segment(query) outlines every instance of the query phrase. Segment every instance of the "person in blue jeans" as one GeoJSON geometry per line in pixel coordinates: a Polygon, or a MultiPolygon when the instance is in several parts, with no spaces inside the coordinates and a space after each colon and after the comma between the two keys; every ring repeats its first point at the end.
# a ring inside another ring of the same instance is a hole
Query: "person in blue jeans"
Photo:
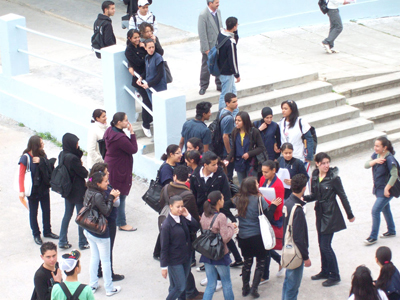
{"type": "Polygon", "coordinates": [[[375,203],[372,209],[372,230],[369,237],[364,241],[366,245],[371,245],[376,243],[377,241],[380,224],[380,213],[383,212],[387,225],[388,231],[380,236],[382,238],[387,238],[396,236],[395,226],[389,203],[393,197],[390,194],[390,190],[398,178],[398,164],[394,156],[395,152],[391,142],[385,137],[380,137],[375,140],[374,149],[375,153],[370,157],[372,158],[365,163],[365,168],[372,168],[374,186],[373,187],[373,193],[376,197],[375,203]]]}
{"type": "MultiPolygon", "coordinates": [[[[309,258],[308,245],[309,247],[308,238],[308,231],[306,219],[303,209],[297,209],[295,205],[299,204],[303,207],[306,203],[301,200],[304,194],[308,180],[304,174],[297,174],[292,179],[291,185],[292,193],[288,199],[286,199],[283,211],[285,216],[284,221],[284,232],[285,234],[292,209],[295,209],[294,214],[292,227],[293,229],[293,241],[301,254],[303,262],[300,266],[294,269],[286,268],[285,278],[282,293],[282,300],[297,300],[298,293],[303,275],[303,271],[304,267],[311,267],[311,261],[309,258]]],[[[285,246],[285,238],[284,240],[284,248],[285,246]]],[[[283,267],[287,267],[284,264],[283,267]]]]}
{"type": "Polygon", "coordinates": [[[203,231],[211,228],[211,231],[216,234],[220,233],[224,247],[224,251],[225,255],[219,260],[213,260],[202,255],[199,261],[204,263],[208,283],[205,292],[203,296],[203,300],[211,300],[215,291],[219,274],[222,284],[223,292],[225,300],[233,300],[234,296],[232,288],[232,284],[230,274],[230,265],[231,261],[227,244],[232,238],[238,226],[234,223],[227,223],[227,218],[223,213],[219,213],[220,209],[224,207],[224,197],[220,191],[213,191],[208,196],[207,200],[203,206],[204,212],[200,221],[203,231]]]}

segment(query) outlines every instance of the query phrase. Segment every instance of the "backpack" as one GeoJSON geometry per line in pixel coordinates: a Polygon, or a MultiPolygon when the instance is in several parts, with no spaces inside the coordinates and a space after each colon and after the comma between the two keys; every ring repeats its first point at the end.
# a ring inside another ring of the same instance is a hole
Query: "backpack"
{"type": "Polygon", "coordinates": [[[85,284],[80,284],[78,288],[76,290],[73,295],[72,295],[64,282],[60,282],[62,283],[59,283],[64,293],[67,298],[67,300],[79,300],[79,296],[83,290],[86,286],[85,284]]]}
{"type": "Polygon", "coordinates": [[[328,5],[329,0],[328,1],[324,0],[318,0],[318,4],[322,13],[325,14],[328,12],[327,3],[328,5]]]}
{"type": "MultiPolygon", "coordinates": [[[[99,50],[104,47],[103,35],[102,30],[102,26],[106,21],[107,20],[103,20],[98,26],[96,26],[97,20],[95,23],[93,28],[94,32],[94,33],[91,38],[91,44],[93,49],[95,49],[99,50]]],[[[96,56],[99,58],[101,58],[101,53],[95,52],[96,56]]]]}
{"type": "Polygon", "coordinates": [[[68,171],[65,165],[64,164],[64,158],[66,154],[63,153],[65,152],[61,152],[59,156],[59,163],[52,173],[50,183],[52,191],[53,191],[59,194],[64,198],[68,197],[70,193],[72,188],[72,184],[70,176],[68,171]]]}
{"type": "MultiPolygon", "coordinates": [[[[392,186],[389,191],[391,197],[399,198],[400,196],[400,166],[398,162],[394,156],[393,157],[393,158],[397,166],[398,172],[398,177],[396,181],[393,186],[392,186]]],[[[390,175],[390,174],[389,174],[388,179],[389,181],[390,175]]],[[[390,170],[389,171],[390,173],[390,170]]]]}
{"type": "MultiPolygon", "coordinates": [[[[303,259],[301,254],[293,239],[293,219],[296,208],[302,209],[300,204],[295,204],[292,209],[287,226],[284,238],[284,244],[282,252],[281,261],[281,267],[292,270],[297,268],[302,265],[303,259]]],[[[283,212],[286,218],[287,213],[287,209],[284,205],[283,212]]]]}
{"type": "Polygon", "coordinates": [[[207,63],[208,69],[211,75],[216,76],[220,76],[220,71],[218,65],[219,49],[224,45],[226,41],[230,39],[230,37],[228,36],[224,38],[221,43],[218,44],[218,40],[216,45],[210,50],[208,54],[208,58],[207,63]]]}
{"type": "MultiPolygon", "coordinates": [[[[138,26],[137,22],[137,18],[136,18],[138,15],[138,13],[134,13],[136,14],[132,15],[133,20],[135,24],[135,29],[139,30],[139,26],[141,25],[138,26]]],[[[154,14],[152,14],[153,18],[153,19],[152,23],[148,23],[151,24],[153,26],[155,21],[155,17],[154,14]]]]}
{"type": "Polygon", "coordinates": [[[221,122],[224,117],[231,114],[228,113],[224,114],[220,117],[221,109],[218,113],[216,118],[215,119],[208,127],[211,132],[211,143],[209,146],[209,150],[213,152],[218,156],[221,157],[223,153],[224,146],[223,139],[221,132],[221,122]]]}
{"type": "MultiPolygon", "coordinates": [[[[317,146],[318,142],[318,140],[315,128],[312,126],[310,126],[310,132],[312,136],[314,145],[313,150],[313,155],[317,154],[316,153],[317,146]]],[[[300,129],[302,134],[302,139],[305,147],[305,151],[307,148],[307,143],[305,137],[305,136],[302,129],[301,118],[299,120],[300,129]]]]}

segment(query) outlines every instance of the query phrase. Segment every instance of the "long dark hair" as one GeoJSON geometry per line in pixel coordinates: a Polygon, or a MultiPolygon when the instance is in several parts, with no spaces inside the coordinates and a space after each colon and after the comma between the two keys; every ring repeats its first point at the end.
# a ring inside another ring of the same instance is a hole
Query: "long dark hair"
{"type": "Polygon", "coordinates": [[[383,147],[387,147],[387,150],[393,155],[395,155],[395,152],[393,147],[391,141],[386,138],[388,137],[382,136],[380,138],[379,136],[376,140],[381,142],[381,143],[383,147]]]}
{"type": "Polygon", "coordinates": [[[104,172],[99,171],[94,173],[93,173],[87,182],[87,186],[89,189],[93,189],[98,190],[103,192],[104,191],[100,189],[97,184],[100,184],[103,180],[106,175],[104,172]]]}
{"type": "Polygon", "coordinates": [[[22,155],[31,151],[32,151],[32,156],[35,157],[45,157],[45,153],[44,150],[40,150],[42,138],[37,135],[34,135],[33,137],[32,135],[28,141],[27,148],[24,150],[22,155]]]}
{"type": "Polygon", "coordinates": [[[242,181],[239,192],[236,197],[236,207],[238,211],[238,215],[243,218],[246,217],[247,209],[249,202],[249,196],[254,195],[258,195],[259,192],[257,186],[257,181],[256,177],[247,177],[242,181]]]}
{"type": "Polygon", "coordinates": [[[285,103],[286,104],[290,107],[291,111],[291,113],[289,117],[289,128],[293,128],[298,117],[299,117],[299,113],[297,105],[294,100],[286,100],[281,103],[281,109],[285,103]]]}
{"type": "Polygon", "coordinates": [[[392,254],[390,248],[383,246],[377,249],[376,253],[376,257],[379,262],[382,266],[379,276],[376,282],[376,287],[379,289],[385,290],[392,277],[396,270],[395,266],[394,265],[391,261],[392,257],[392,254]]]}
{"type": "Polygon", "coordinates": [[[120,122],[123,121],[125,119],[126,113],[122,112],[119,112],[115,113],[111,122],[110,123],[111,126],[115,127],[119,121],[120,122]]]}
{"type": "Polygon", "coordinates": [[[126,44],[127,46],[131,44],[130,38],[131,39],[135,33],[139,34],[140,37],[140,32],[136,29],[130,29],[127,33],[127,39],[126,44]]]}
{"type": "MultiPolygon", "coordinates": [[[[204,149],[204,147],[201,139],[200,139],[196,137],[189,138],[187,142],[191,143],[194,148],[199,147],[198,151],[201,153],[203,153],[204,149]]],[[[185,146],[187,146],[186,144],[185,146]]]]}
{"type": "Polygon", "coordinates": [[[190,150],[192,151],[187,151],[185,154],[185,158],[189,160],[190,162],[190,160],[194,160],[195,164],[199,165],[201,157],[201,155],[199,151],[195,150],[190,150]]]}
{"type": "Polygon", "coordinates": [[[354,300],[379,300],[381,299],[378,294],[377,287],[373,283],[370,270],[366,267],[361,265],[362,266],[358,266],[352,276],[352,283],[349,296],[354,295],[354,300]]]}
{"type": "Polygon", "coordinates": [[[165,161],[169,158],[171,153],[174,154],[179,148],[179,146],[175,144],[172,144],[168,146],[166,150],[166,153],[162,154],[161,159],[161,160],[165,161]]]}
{"type": "Polygon", "coordinates": [[[91,123],[95,123],[96,119],[100,117],[103,113],[106,113],[106,111],[102,109],[96,109],[93,111],[91,123]]]}
{"type": "MultiPolygon", "coordinates": [[[[244,111],[240,111],[236,116],[235,119],[238,117],[240,117],[243,123],[243,128],[245,132],[246,135],[250,135],[250,131],[253,126],[252,121],[251,123],[250,117],[248,113],[244,111]]],[[[239,132],[240,134],[240,129],[239,129],[235,127],[232,132],[232,136],[236,137],[239,132]]],[[[234,141],[233,142],[234,144],[234,141]]]]}
{"type": "Polygon", "coordinates": [[[214,191],[208,194],[208,198],[204,203],[203,205],[204,213],[206,217],[210,217],[214,215],[217,211],[215,207],[217,203],[221,198],[222,200],[222,193],[219,191],[214,191]]]}

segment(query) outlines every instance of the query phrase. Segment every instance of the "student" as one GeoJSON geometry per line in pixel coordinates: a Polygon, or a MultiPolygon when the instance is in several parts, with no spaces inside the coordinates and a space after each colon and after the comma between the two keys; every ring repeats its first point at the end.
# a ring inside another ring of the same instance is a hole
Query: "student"
{"type": "Polygon", "coordinates": [[[347,196],[345,192],[340,178],[338,175],[338,167],[330,168],[330,156],[324,152],[320,152],[314,157],[317,168],[313,172],[311,186],[311,194],[303,197],[304,201],[308,202],[315,201],[316,222],[321,259],[321,272],[311,277],[312,280],[327,279],[321,284],[326,287],[335,285],[340,282],[340,278],[338,265],[336,257],[331,245],[334,233],[346,229],[346,225],[336,198],[339,197],[345,210],[349,221],[354,222],[355,218],[352,212],[347,196]]]}
{"type": "Polygon", "coordinates": [[[145,0],[139,0],[138,3],[138,11],[130,18],[129,23],[129,29],[134,29],[138,30],[140,25],[144,22],[145,22],[152,25],[154,29],[154,35],[157,35],[158,28],[158,24],[155,17],[152,12],[149,11],[149,6],[151,3],[151,1],[145,0]]]}
{"type": "Polygon", "coordinates": [[[373,193],[376,197],[376,200],[372,209],[372,230],[369,237],[364,241],[366,245],[371,245],[377,242],[379,228],[380,226],[380,213],[383,212],[387,225],[387,232],[383,234],[379,237],[384,238],[396,237],[395,225],[390,207],[390,200],[393,198],[390,194],[390,189],[394,184],[398,178],[398,166],[394,157],[395,152],[391,142],[385,137],[378,137],[375,142],[374,149],[375,153],[370,157],[372,158],[365,163],[365,168],[372,168],[374,186],[373,187],[373,193]]]}
{"type": "Polygon", "coordinates": [[[184,206],[182,197],[177,195],[170,198],[169,201],[170,212],[168,216],[161,226],[161,256],[160,263],[162,276],[166,279],[169,272],[170,284],[169,293],[166,299],[169,300],[182,299],[186,299],[185,295],[186,283],[190,271],[191,257],[191,243],[190,232],[196,232],[199,228],[199,224],[190,214],[184,206]]]}
{"type": "Polygon", "coordinates": [[[358,266],[352,276],[351,288],[348,300],[388,300],[387,296],[386,296],[385,292],[375,286],[372,279],[370,270],[364,266],[358,266]]]}
{"type": "Polygon", "coordinates": [[[87,155],[88,169],[90,170],[95,163],[100,163],[104,162],[104,161],[99,149],[99,145],[98,141],[102,139],[107,128],[107,120],[106,111],[102,109],[97,109],[93,111],[91,125],[88,132],[87,155]]]}
{"type": "Polygon", "coordinates": [[[54,243],[50,242],[46,242],[41,245],[40,250],[43,263],[40,267],[36,272],[34,278],[34,288],[31,300],[49,300],[51,296],[51,292],[55,284],[62,282],[62,275],[57,260],[57,247],[54,243]]]}
{"type": "Polygon", "coordinates": [[[286,269],[285,278],[282,293],[282,300],[296,300],[303,275],[304,267],[311,267],[311,262],[308,250],[309,245],[308,238],[308,231],[306,219],[303,209],[298,208],[294,205],[299,204],[303,207],[306,203],[301,200],[304,194],[308,180],[304,174],[297,174],[292,179],[291,185],[292,193],[289,198],[285,200],[284,209],[284,234],[286,230],[292,209],[295,209],[294,214],[292,227],[293,229],[293,241],[301,254],[302,258],[304,262],[297,269],[286,269]]]}
{"type": "Polygon", "coordinates": [[[376,252],[376,261],[380,268],[381,268],[379,276],[376,282],[375,281],[375,286],[385,292],[389,300],[400,300],[400,274],[398,269],[394,265],[392,261],[392,254],[390,248],[384,246],[378,248],[376,252]]]}
{"type": "Polygon", "coordinates": [[[75,297],[80,300],[95,300],[94,296],[89,286],[82,284],[78,281],[78,276],[81,272],[81,264],[79,259],[81,255],[78,250],[75,250],[70,253],[63,254],[61,260],[60,269],[67,275],[66,280],[54,286],[52,290],[51,296],[51,300],[68,300],[67,295],[64,290],[67,289],[69,293],[75,297]]]}
{"type": "Polygon", "coordinates": [[[165,161],[164,162],[160,168],[159,170],[160,182],[163,187],[173,181],[173,173],[174,169],[180,162],[182,157],[182,153],[181,149],[178,145],[172,144],[167,147],[166,152],[161,156],[161,160],[165,161]]]}
{"type": "Polygon", "coordinates": [[[154,41],[155,45],[155,52],[160,54],[162,57],[164,53],[164,51],[158,37],[153,34],[154,30],[153,26],[150,24],[146,22],[143,22],[139,27],[140,34],[141,36],[141,40],[140,38],[141,43],[148,39],[152,39],[154,41]]]}
{"type": "Polygon", "coordinates": [[[202,255],[199,261],[204,263],[208,282],[203,298],[205,300],[211,300],[215,291],[217,284],[217,277],[220,276],[222,282],[223,294],[225,300],[233,300],[234,296],[232,288],[232,284],[230,274],[230,265],[231,261],[227,244],[232,238],[238,226],[234,223],[227,223],[227,219],[224,214],[220,213],[220,209],[224,207],[224,197],[220,191],[213,191],[208,195],[208,199],[203,205],[204,212],[201,218],[201,226],[203,230],[208,230],[213,221],[213,225],[211,229],[214,234],[220,234],[224,245],[224,257],[219,260],[211,260],[202,255]]]}
{"type": "MultiPolygon", "coordinates": [[[[102,44],[102,48],[114,45],[116,44],[116,38],[113,31],[112,21],[110,17],[114,16],[115,12],[115,3],[112,1],[104,1],[102,4],[102,9],[103,13],[99,14],[93,26],[94,30],[99,29],[101,36],[102,44]]],[[[96,52],[96,56],[101,59],[101,53],[96,52]]]]}
{"type": "Polygon", "coordinates": [[[191,174],[197,168],[199,164],[201,159],[201,155],[199,151],[195,150],[190,150],[185,153],[185,161],[187,165],[192,171],[191,174]]]}
{"type": "MultiPolygon", "coordinates": [[[[300,159],[293,157],[293,145],[290,143],[283,143],[280,150],[281,150],[282,156],[279,157],[277,161],[278,161],[280,168],[283,168],[288,170],[291,178],[298,174],[304,174],[309,180],[309,176],[305,168],[303,163],[300,159]]],[[[291,189],[285,188],[285,199],[287,199],[290,195],[292,193],[291,189]]],[[[291,184],[291,179],[284,179],[284,183],[290,186],[291,184]]]]}
{"type": "Polygon", "coordinates": [[[200,139],[196,137],[189,138],[186,144],[186,150],[189,151],[196,150],[201,154],[204,152],[206,152],[203,144],[201,139],[200,139]]]}

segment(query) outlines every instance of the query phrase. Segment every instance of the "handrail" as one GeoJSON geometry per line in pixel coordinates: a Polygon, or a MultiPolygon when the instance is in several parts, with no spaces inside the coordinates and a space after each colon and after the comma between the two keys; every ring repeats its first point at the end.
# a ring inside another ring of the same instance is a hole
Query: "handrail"
{"type": "Polygon", "coordinates": [[[124,90],[128,92],[136,101],[140,103],[143,108],[153,117],[153,113],[151,109],[147,106],[140,100],[139,99],[125,84],[124,89],[124,90]]]}
{"type": "MultiPolygon", "coordinates": [[[[127,68],[129,68],[128,64],[124,59],[122,62],[125,66],[127,68]]],[[[150,87],[149,88],[152,93],[157,93],[157,92],[154,88],[150,87]]],[[[134,72],[135,76],[138,78],[142,77],[139,75],[141,74],[138,74],[135,70],[134,72]]],[[[146,84],[148,83],[143,79],[142,78],[142,82],[146,84]]]]}

